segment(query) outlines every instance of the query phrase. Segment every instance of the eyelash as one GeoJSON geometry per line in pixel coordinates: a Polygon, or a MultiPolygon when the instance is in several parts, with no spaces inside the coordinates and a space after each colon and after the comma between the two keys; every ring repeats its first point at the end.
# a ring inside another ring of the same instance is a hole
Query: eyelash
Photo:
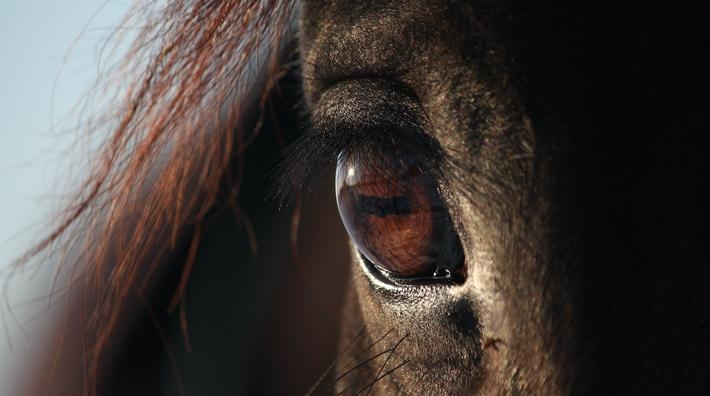
{"type": "MultiPolygon", "coordinates": [[[[367,111],[359,111],[339,102],[335,105],[322,97],[310,110],[301,97],[299,101],[302,133],[277,156],[277,164],[270,176],[272,180],[269,196],[281,206],[291,204],[299,194],[309,195],[324,179],[325,173],[334,169],[338,156],[354,153],[361,155],[375,154],[388,155],[388,148],[402,149],[433,177],[438,180],[444,156],[438,142],[425,132],[426,119],[420,105],[420,101],[410,88],[398,80],[378,77],[368,77],[367,80],[390,93],[387,99],[367,106],[367,111]],[[334,107],[341,110],[332,111],[334,107]]],[[[330,81],[330,88],[335,88],[354,80],[330,81]]],[[[346,101],[359,97],[357,92],[346,90],[346,101]]]]}
{"type": "MultiPolygon", "coordinates": [[[[271,176],[273,183],[269,196],[282,206],[292,203],[298,194],[310,194],[324,179],[324,173],[333,168],[339,156],[354,153],[367,156],[371,154],[394,155],[393,150],[404,152],[417,162],[435,178],[439,177],[443,155],[437,142],[430,136],[424,133],[421,127],[411,122],[404,123],[399,120],[376,120],[368,119],[365,125],[360,126],[334,125],[330,122],[305,122],[307,126],[297,139],[288,145],[284,151],[280,153],[277,166],[271,176]]],[[[386,112],[381,114],[397,116],[386,112]]]]}
{"type": "Polygon", "coordinates": [[[375,155],[396,155],[395,151],[405,153],[436,179],[440,174],[441,161],[443,157],[436,141],[418,130],[402,130],[397,127],[387,126],[388,122],[382,122],[381,125],[364,130],[355,130],[344,128],[331,128],[327,126],[314,127],[309,128],[282,152],[277,167],[272,175],[273,181],[271,195],[282,207],[291,203],[298,194],[310,194],[322,181],[327,171],[335,166],[338,157],[355,153],[362,156],[375,155]]]}

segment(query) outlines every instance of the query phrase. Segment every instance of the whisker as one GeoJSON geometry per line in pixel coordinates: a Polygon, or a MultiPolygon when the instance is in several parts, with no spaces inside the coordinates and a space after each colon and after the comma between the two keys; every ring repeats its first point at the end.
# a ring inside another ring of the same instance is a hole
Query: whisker
{"type": "MultiPolygon", "coordinates": [[[[337,377],[328,387],[330,387],[343,378],[347,375],[362,367],[366,364],[377,358],[386,354],[389,354],[388,359],[394,351],[393,349],[387,349],[376,354],[363,361],[354,367],[348,370],[344,373],[337,377]]],[[[337,393],[342,394],[343,392],[337,393]]]]}
{"type": "MultiPolygon", "coordinates": [[[[371,343],[344,365],[344,369],[348,370],[340,374],[334,374],[338,376],[319,392],[319,388],[325,379],[334,369],[337,359],[334,359],[312,388],[305,394],[310,395],[320,394],[325,389],[330,389],[333,385],[346,376],[372,360],[387,353],[391,352],[391,349],[385,350],[359,363],[353,367],[348,368],[361,357],[375,346],[385,339],[389,335],[395,330],[392,328],[375,341],[371,343]]],[[[343,352],[346,352],[352,349],[356,342],[362,335],[366,334],[365,329],[364,325],[343,352]]]]}
{"type": "Polygon", "coordinates": [[[354,357],[347,363],[345,364],[344,368],[347,368],[359,358],[372,348],[379,343],[395,330],[392,328],[388,331],[381,337],[373,343],[359,353],[354,357]]]}
{"type": "MultiPolygon", "coordinates": [[[[364,388],[359,391],[355,396],[356,396],[363,392],[364,390],[369,388],[371,390],[377,382],[381,380],[389,375],[398,369],[402,367],[410,362],[410,360],[408,359],[391,369],[386,372],[380,376],[377,377],[374,381],[364,388]]],[[[366,395],[366,396],[369,395],[370,390],[366,395]]]]}
{"type": "MultiPolygon", "coordinates": [[[[398,341],[392,349],[390,353],[387,357],[384,363],[380,368],[376,377],[375,381],[370,384],[369,389],[366,396],[370,393],[376,382],[380,380],[384,376],[381,376],[383,370],[386,366],[391,358],[394,354],[399,346],[409,335],[409,333],[407,333],[398,341]]],[[[368,388],[367,387],[357,393],[360,394],[363,390],[368,388]]]]}
{"type": "MultiPolygon", "coordinates": [[[[317,381],[306,394],[307,396],[314,395],[318,388],[323,382],[328,375],[333,371],[337,362],[338,358],[336,356],[329,365],[324,372],[317,381]]],[[[354,346],[356,342],[361,336],[365,334],[365,326],[363,325],[356,335],[352,339],[343,352],[347,352],[354,346]]],[[[329,387],[333,384],[331,383],[328,387],[329,387]]]]}

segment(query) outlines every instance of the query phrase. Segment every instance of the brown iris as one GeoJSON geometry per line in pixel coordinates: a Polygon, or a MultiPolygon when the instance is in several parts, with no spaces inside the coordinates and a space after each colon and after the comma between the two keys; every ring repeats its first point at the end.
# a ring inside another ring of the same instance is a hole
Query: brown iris
{"type": "Polygon", "coordinates": [[[336,192],[339,211],[344,224],[351,238],[361,253],[373,264],[388,274],[400,278],[453,278],[462,276],[463,254],[459,239],[453,228],[449,214],[440,197],[433,179],[415,162],[403,155],[393,156],[372,154],[368,155],[341,155],[336,172],[336,192]]]}

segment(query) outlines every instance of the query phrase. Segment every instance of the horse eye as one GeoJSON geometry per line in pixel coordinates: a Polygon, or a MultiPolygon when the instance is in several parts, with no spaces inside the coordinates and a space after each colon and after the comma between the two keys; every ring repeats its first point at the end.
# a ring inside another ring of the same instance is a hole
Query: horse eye
{"type": "Polygon", "coordinates": [[[363,256],[387,277],[403,280],[430,279],[444,279],[458,281],[463,280],[463,250],[458,236],[454,230],[449,214],[439,194],[434,180],[423,171],[420,166],[406,156],[391,157],[383,155],[340,155],[336,172],[336,193],[339,212],[346,229],[355,245],[363,256]]]}

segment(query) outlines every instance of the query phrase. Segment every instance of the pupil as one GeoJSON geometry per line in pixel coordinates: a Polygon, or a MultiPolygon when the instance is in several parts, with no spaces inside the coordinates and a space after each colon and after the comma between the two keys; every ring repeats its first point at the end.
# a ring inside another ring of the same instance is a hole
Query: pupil
{"type": "Polygon", "coordinates": [[[406,197],[402,196],[386,197],[379,197],[360,194],[356,199],[359,203],[359,208],[362,212],[363,215],[374,215],[381,218],[390,215],[400,216],[407,215],[411,212],[411,207],[410,200],[406,197]]]}

